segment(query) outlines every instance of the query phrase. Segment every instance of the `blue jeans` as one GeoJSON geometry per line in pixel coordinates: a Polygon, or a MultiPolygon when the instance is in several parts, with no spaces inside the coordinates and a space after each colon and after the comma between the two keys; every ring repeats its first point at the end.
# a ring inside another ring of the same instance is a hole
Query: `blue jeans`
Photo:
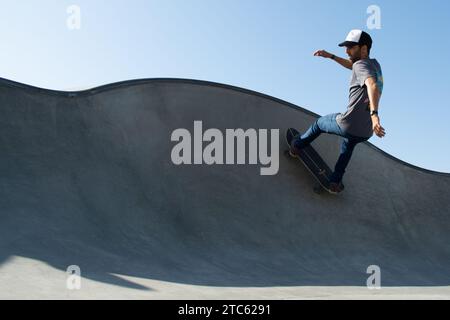
{"type": "Polygon", "coordinates": [[[340,154],[336,164],[335,169],[331,177],[331,182],[339,183],[342,182],[343,176],[352,156],[354,148],[357,144],[368,140],[369,138],[356,137],[349,134],[340,128],[336,120],[337,114],[330,114],[317,119],[311,127],[301,137],[297,137],[294,141],[295,147],[301,149],[307,146],[323,133],[334,134],[343,137],[344,139],[341,145],[340,154]]]}

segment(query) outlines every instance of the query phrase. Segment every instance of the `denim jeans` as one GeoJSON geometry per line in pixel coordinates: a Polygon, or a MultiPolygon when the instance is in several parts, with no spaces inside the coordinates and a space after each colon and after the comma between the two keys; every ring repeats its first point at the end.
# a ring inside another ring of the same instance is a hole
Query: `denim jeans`
{"type": "Polygon", "coordinates": [[[336,120],[337,114],[330,114],[317,119],[314,123],[303,135],[298,137],[294,140],[294,144],[297,148],[301,149],[307,146],[323,133],[334,134],[343,137],[344,139],[341,145],[339,158],[338,159],[333,173],[331,177],[331,182],[339,183],[342,182],[343,176],[352,156],[354,148],[357,144],[368,140],[370,138],[365,138],[353,136],[347,133],[340,128],[336,120]]]}

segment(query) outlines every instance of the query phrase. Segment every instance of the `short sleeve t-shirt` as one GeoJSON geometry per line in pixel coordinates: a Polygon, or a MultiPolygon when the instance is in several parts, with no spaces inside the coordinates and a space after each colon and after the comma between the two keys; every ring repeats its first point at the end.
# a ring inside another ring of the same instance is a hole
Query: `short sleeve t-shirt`
{"type": "Polygon", "coordinates": [[[360,60],[353,64],[352,71],[352,75],[350,84],[349,105],[346,112],[338,115],[336,119],[339,126],[345,131],[351,135],[365,138],[369,138],[373,135],[372,122],[370,114],[370,102],[365,82],[368,78],[373,77],[375,78],[381,95],[383,88],[383,77],[381,67],[376,59],[363,59],[365,60],[360,60]]]}

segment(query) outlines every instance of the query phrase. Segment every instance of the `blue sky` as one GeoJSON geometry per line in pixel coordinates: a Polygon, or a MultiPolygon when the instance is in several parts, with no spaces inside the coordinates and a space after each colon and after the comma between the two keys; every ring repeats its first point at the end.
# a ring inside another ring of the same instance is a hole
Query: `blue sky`
{"type": "Polygon", "coordinates": [[[279,1],[251,0],[133,0],[124,1],[103,0],[39,0],[1,1],[0,20],[0,77],[47,88],[64,90],[90,87],[128,79],[166,77],[201,79],[239,86],[281,98],[322,115],[346,110],[348,98],[349,71],[328,60],[312,56],[316,49],[324,49],[344,57],[344,50],[337,45],[351,29],[358,28],[368,31],[375,41],[371,56],[378,59],[384,71],[385,86],[380,108],[382,126],[388,131],[385,139],[375,137],[370,140],[375,145],[398,158],[418,166],[437,171],[450,172],[450,110],[447,96],[450,91],[450,31],[450,2],[441,0],[411,1],[318,0],[314,1],[289,0],[279,1]],[[69,30],[66,23],[69,16],[66,10],[72,4],[81,8],[81,30],[69,30]],[[369,5],[377,5],[381,10],[381,29],[368,30],[367,23],[369,5]]]}

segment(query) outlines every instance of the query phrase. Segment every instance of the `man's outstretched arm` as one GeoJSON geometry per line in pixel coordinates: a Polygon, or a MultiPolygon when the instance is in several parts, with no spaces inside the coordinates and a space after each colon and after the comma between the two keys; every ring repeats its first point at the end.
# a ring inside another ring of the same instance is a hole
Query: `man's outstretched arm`
{"type": "Polygon", "coordinates": [[[314,53],[314,56],[317,56],[327,58],[331,58],[344,67],[348,69],[352,70],[353,62],[349,59],[344,59],[336,56],[324,50],[319,50],[314,53]]]}

